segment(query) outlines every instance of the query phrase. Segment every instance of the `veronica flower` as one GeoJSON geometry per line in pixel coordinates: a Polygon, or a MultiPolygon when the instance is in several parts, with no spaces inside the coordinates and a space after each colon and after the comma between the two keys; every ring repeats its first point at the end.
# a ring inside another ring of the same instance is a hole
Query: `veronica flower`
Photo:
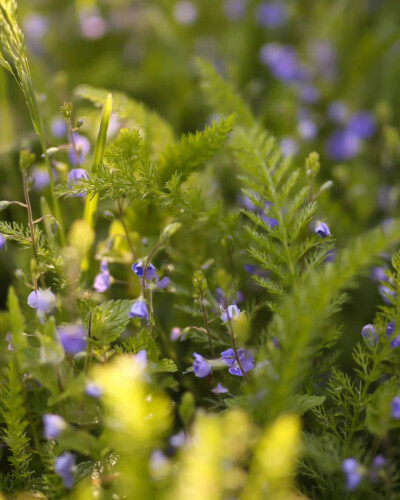
{"type": "Polygon", "coordinates": [[[89,9],[81,13],[80,17],[80,21],[81,31],[84,38],[91,40],[95,40],[100,38],[104,36],[107,31],[107,24],[106,22],[96,9],[89,9]]]}
{"type": "Polygon", "coordinates": [[[375,281],[380,282],[387,281],[387,277],[385,272],[385,268],[381,267],[374,267],[371,272],[371,279],[373,279],[375,281]]]}
{"type": "Polygon", "coordinates": [[[314,231],[317,234],[321,237],[324,238],[332,235],[331,234],[329,227],[326,223],[319,221],[317,221],[314,231]]]}
{"type": "Polygon", "coordinates": [[[225,387],[219,382],[216,387],[214,387],[211,391],[212,393],[217,394],[224,394],[228,392],[228,389],[225,387]]]}
{"type": "Polygon", "coordinates": [[[143,372],[146,369],[148,361],[147,360],[147,351],[144,349],[142,349],[136,353],[133,357],[135,362],[140,368],[143,372]]]}
{"type": "Polygon", "coordinates": [[[96,275],[94,283],[94,288],[97,292],[102,293],[106,291],[110,287],[111,281],[111,276],[109,272],[108,265],[107,261],[103,260],[100,265],[100,273],[96,275]]]}
{"type": "Polygon", "coordinates": [[[378,287],[378,291],[386,304],[390,305],[393,303],[392,302],[391,298],[395,298],[396,294],[392,289],[387,286],[383,284],[382,284],[378,287]]]}
{"type": "Polygon", "coordinates": [[[335,122],[342,123],[347,119],[348,111],[347,106],[342,102],[340,101],[336,101],[331,103],[328,110],[328,117],[329,117],[331,121],[335,122]]]}
{"type": "Polygon", "coordinates": [[[280,145],[283,157],[286,158],[291,157],[297,154],[299,150],[299,146],[298,142],[294,139],[289,137],[283,137],[281,141],[280,145]]]}
{"type": "Polygon", "coordinates": [[[171,329],[170,336],[170,340],[174,342],[178,340],[181,336],[181,330],[179,327],[175,327],[171,329]]]}
{"type": "Polygon", "coordinates": [[[312,140],[316,138],[318,134],[318,128],[314,121],[310,119],[303,119],[299,121],[297,129],[300,136],[302,138],[305,140],[312,140]]]}
{"type": "MultiPolygon", "coordinates": [[[[86,170],[82,168],[76,168],[71,170],[68,174],[68,186],[69,188],[73,188],[75,184],[77,184],[78,181],[83,179],[88,180],[89,176],[86,170]]],[[[72,195],[73,196],[81,197],[85,196],[85,192],[80,194],[72,195]]]]}
{"type": "Polygon", "coordinates": [[[370,474],[370,476],[372,480],[376,480],[378,478],[380,471],[386,467],[387,460],[381,455],[379,453],[374,459],[372,463],[370,474]]]}
{"type": "Polygon", "coordinates": [[[360,111],[352,116],[347,126],[347,129],[358,137],[362,139],[367,139],[371,137],[375,133],[376,129],[376,121],[373,115],[367,111],[360,111]]]}
{"type": "Polygon", "coordinates": [[[86,350],[87,344],[86,331],[83,325],[79,324],[71,324],[58,328],[58,333],[60,341],[63,347],[66,354],[73,355],[86,350]]]}
{"type": "Polygon", "coordinates": [[[53,439],[57,439],[62,432],[67,428],[67,424],[64,419],[60,416],[55,414],[45,414],[43,417],[44,435],[47,440],[53,439]]]}
{"type": "Polygon", "coordinates": [[[287,46],[283,46],[274,43],[270,43],[263,46],[260,51],[260,58],[261,62],[268,66],[272,74],[278,79],[284,82],[290,83],[291,82],[302,82],[305,78],[305,71],[298,58],[297,53],[293,47],[287,46]]]}
{"type": "MultiPolygon", "coordinates": [[[[238,376],[244,376],[238,362],[237,361],[234,350],[231,348],[226,350],[221,353],[221,359],[229,368],[229,373],[238,376]]],[[[238,353],[238,357],[244,372],[248,372],[254,368],[254,357],[252,353],[246,349],[240,349],[236,352],[238,353]]]]}
{"type": "Polygon", "coordinates": [[[100,398],[103,394],[103,390],[102,386],[93,382],[88,382],[86,386],[85,391],[86,395],[87,395],[93,398],[100,398]]]}
{"type": "Polygon", "coordinates": [[[55,463],[55,470],[56,474],[62,478],[64,482],[65,487],[69,489],[73,488],[74,482],[74,473],[76,469],[76,457],[73,453],[66,452],[56,458],[55,463]]]}
{"type": "Polygon", "coordinates": [[[183,430],[178,433],[171,436],[169,440],[169,442],[174,448],[178,448],[184,445],[186,440],[186,435],[184,430],[183,430]]]}
{"type": "Polygon", "coordinates": [[[397,336],[392,340],[390,345],[391,345],[392,348],[400,347],[400,335],[397,336]]]}
{"type": "Polygon", "coordinates": [[[391,410],[392,408],[391,414],[392,418],[396,419],[400,419],[400,396],[397,396],[393,398],[391,405],[391,410]]]}
{"type": "Polygon", "coordinates": [[[188,1],[183,0],[176,3],[174,9],[174,17],[176,21],[180,24],[185,25],[190,25],[196,22],[198,15],[197,9],[193,3],[188,1]]]}
{"type": "Polygon", "coordinates": [[[287,13],[286,6],[283,2],[274,1],[272,2],[263,2],[259,4],[256,13],[256,19],[259,25],[263,27],[272,28],[277,28],[282,26],[287,23],[287,13]]]}
{"type": "MultiPolygon", "coordinates": [[[[156,269],[153,264],[149,263],[149,264],[146,270],[146,274],[145,279],[148,281],[158,280],[156,269]]],[[[138,277],[142,277],[144,273],[145,265],[145,263],[141,260],[132,265],[132,269],[134,272],[138,277]]]]}
{"type": "Polygon", "coordinates": [[[142,320],[149,320],[149,314],[146,302],[142,299],[138,299],[138,300],[134,302],[132,306],[129,314],[129,318],[134,318],[136,317],[142,320]]]}
{"type": "Polygon", "coordinates": [[[387,324],[386,331],[387,336],[390,336],[395,332],[396,328],[396,322],[394,321],[392,321],[387,324]]]}
{"type": "Polygon", "coordinates": [[[0,234],[0,250],[4,248],[5,246],[6,241],[3,235],[0,234]]]}
{"type": "Polygon", "coordinates": [[[226,323],[229,320],[235,319],[239,315],[241,311],[240,310],[236,305],[237,304],[232,304],[225,310],[221,305],[220,309],[222,314],[220,316],[222,321],[226,323]]]}
{"type": "Polygon", "coordinates": [[[30,293],[27,299],[27,303],[31,308],[36,309],[38,318],[40,322],[43,322],[45,314],[51,312],[55,306],[56,299],[54,294],[53,294],[50,289],[43,290],[39,289],[30,293]]]}
{"type": "Polygon", "coordinates": [[[347,458],[342,463],[342,469],[346,476],[346,485],[347,489],[351,491],[356,489],[362,481],[363,476],[363,472],[361,467],[357,460],[353,458],[347,458]]]}
{"type": "Polygon", "coordinates": [[[315,86],[311,85],[305,85],[301,87],[300,92],[300,99],[304,102],[308,104],[313,104],[317,102],[320,98],[320,93],[318,89],[315,86]]]}
{"type": "Polygon", "coordinates": [[[375,327],[371,324],[366,324],[362,329],[361,333],[363,337],[367,341],[370,346],[375,345],[377,344],[378,340],[378,335],[377,335],[375,327]]]}
{"type": "Polygon", "coordinates": [[[208,361],[201,356],[200,354],[194,353],[193,354],[193,355],[195,359],[193,365],[193,370],[196,377],[203,378],[209,375],[211,371],[211,367],[208,361]]]}
{"type": "Polygon", "coordinates": [[[71,165],[78,165],[82,163],[90,151],[91,147],[90,142],[86,137],[75,132],[73,135],[75,147],[76,145],[77,155],[74,148],[71,144],[69,151],[69,157],[71,165]]]}
{"type": "Polygon", "coordinates": [[[67,127],[65,122],[64,119],[60,118],[56,118],[52,120],[50,125],[51,131],[54,137],[61,138],[66,136],[67,132],[67,127]]]}
{"type": "Polygon", "coordinates": [[[337,130],[331,134],[329,138],[326,146],[326,150],[327,154],[332,160],[339,161],[344,161],[349,160],[353,158],[360,152],[361,144],[359,136],[347,129],[342,130],[337,130]]]}
{"type": "Polygon", "coordinates": [[[31,177],[34,183],[33,186],[34,189],[37,190],[43,189],[49,185],[50,181],[49,175],[47,169],[40,167],[34,167],[31,171],[30,177],[31,177]]]}

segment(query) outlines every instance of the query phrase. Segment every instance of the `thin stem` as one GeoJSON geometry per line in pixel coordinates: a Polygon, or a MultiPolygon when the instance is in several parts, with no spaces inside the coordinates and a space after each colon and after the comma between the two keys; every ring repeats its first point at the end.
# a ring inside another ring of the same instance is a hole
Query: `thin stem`
{"type": "Polygon", "coordinates": [[[242,373],[243,377],[246,382],[248,382],[248,378],[244,370],[239,357],[235,338],[231,321],[230,315],[228,309],[227,310],[227,315],[229,328],[229,332],[231,337],[233,350],[234,350],[235,358],[242,373]]]}
{"type": "Polygon", "coordinates": [[[25,208],[27,208],[27,205],[24,203],[17,201],[10,201],[12,202],[8,202],[11,206],[11,204],[15,204],[21,206],[25,208]]]}
{"type": "Polygon", "coordinates": [[[215,357],[215,353],[212,342],[211,333],[208,324],[208,320],[207,313],[206,309],[204,305],[204,297],[202,293],[200,293],[200,301],[203,315],[204,327],[206,331],[208,338],[211,356],[214,358],[215,357]]]}
{"type": "Polygon", "coordinates": [[[119,213],[122,225],[123,225],[124,230],[127,241],[131,251],[133,260],[135,259],[135,252],[129,233],[123,214],[122,204],[120,199],[117,200],[118,205],[119,213]]]}
{"type": "Polygon", "coordinates": [[[75,158],[75,162],[77,167],[79,168],[80,166],[79,156],[79,152],[76,144],[74,136],[73,131],[71,120],[72,119],[68,118],[67,123],[68,128],[71,142],[74,152],[75,158]]]}
{"type": "Polygon", "coordinates": [[[92,324],[93,311],[91,308],[89,316],[88,329],[88,348],[87,357],[85,363],[85,375],[87,375],[90,367],[90,365],[92,354],[92,344],[91,340],[92,324]]]}

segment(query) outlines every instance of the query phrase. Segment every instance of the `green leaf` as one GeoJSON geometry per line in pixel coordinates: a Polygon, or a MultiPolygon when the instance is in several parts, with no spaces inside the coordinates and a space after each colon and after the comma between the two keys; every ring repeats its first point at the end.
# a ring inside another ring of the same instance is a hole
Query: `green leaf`
{"type": "Polygon", "coordinates": [[[179,414],[184,424],[187,425],[193,417],[195,409],[195,396],[190,392],[188,391],[183,394],[179,407],[179,414]]]}
{"type": "Polygon", "coordinates": [[[58,338],[55,321],[53,317],[52,317],[46,322],[44,330],[44,334],[37,333],[40,343],[40,363],[44,364],[49,363],[55,365],[59,364],[65,357],[65,353],[63,348],[58,338]]]}
{"type": "Polygon", "coordinates": [[[27,339],[24,334],[25,328],[25,321],[21,311],[18,298],[12,285],[9,289],[7,302],[9,314],[10,333],[12,334],[12,343],[17,355],[20,350],[27,347],[27,339]]]}
{"type": "Polygon", "coordinates": [[[178,370],[174,361],[170,359],[162,359],[157,362],[151,364],[151,371],[156,372],[175,372],[178,370]]]}
{"type": "Polygon", "coordinates": [[[134,301],[128,300],[117,300],[115,301],[109,301],[93,309],[92,322],[92,337],[96,338],[102,345],[108,345],[119,337],[125,329],[129,321],[129,312],[134,301]]]}
{"type": "Polygon", "coordinates": [[[314,407],[319,406],[323,404],[326,398],[325,396],[317,396],[302,394],[298,394],[291,397],[288,402],[288,407],[289,411],[302,415],[314,407]]]}

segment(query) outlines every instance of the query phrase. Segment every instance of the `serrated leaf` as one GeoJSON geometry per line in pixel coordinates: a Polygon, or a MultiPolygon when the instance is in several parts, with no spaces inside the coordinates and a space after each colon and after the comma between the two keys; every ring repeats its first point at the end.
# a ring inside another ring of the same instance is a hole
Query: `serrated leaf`
{"type": "Polygon", "coordinates": [[[92,336],[96,339],[103,345],[108,345],[119,337],[125,329],[129,321],[129,312],[134,301],[128,300],[117,300],[115,301],[109,301],[93,309],[92,318],[92,336]]]}

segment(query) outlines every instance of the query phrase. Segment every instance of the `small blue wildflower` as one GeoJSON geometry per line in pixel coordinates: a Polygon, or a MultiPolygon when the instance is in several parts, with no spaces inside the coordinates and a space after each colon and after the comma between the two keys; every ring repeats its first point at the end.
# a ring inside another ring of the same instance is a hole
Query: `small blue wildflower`
{"type": "Polygon", "coordinates": [[[326,223],[319,221],[318,220],[315,226],[314,232],[318,235],[323,238],[330,236],[331,236],[331,233],[329,227],[326,223]]]}
{"type": "Polygon", "coordinates": [[[375,133],[376,129],[376,121],[373,115],[367,111],[360,111],[352,116],[347,126],[347,129],[358,137],[362,139],[367,139],[371,137],[375,133]]]}
{"type": "Polygon", "coordinates": [[[58,328],[58,333],[60,341],[63,347],[66,354],[73,355],[86,350],[87,344],[86,331],[83,325],[79,324],[70,324],[58,328]]]}
{"type": "Polygon", "coordinates": [[[336,257],[336,250],[334,249],[330,249],[326,254],[326,256],[324,260],[325,263],[331,263],[335,261],[336,257]]]}
{"type": "Polygon", "coordinates": [[[61,138],[66,136],[67,132],[67,127],[64,119],[60,118],[56,118],[52,120],[50,124],[51,132],[54,137],[61,138]]]}
{"type": "Polygon", "coordinates": [[[149,463],[150,467],[152,473],[157,474],[157,473],[162,471],[168,463],[168,459],[164,453],[160,450],[159,449],[154,451],[153,452],[150,457],[149,463]]]}
{"type": "MultiPolygon", "coordinates": [[[[145,279],[148,281],[158,280],[156,269],[153,264],[149,263],[148,267],[147,267],[145,279]]],[[[145,262],[141,260],[132,265],[132,269],[138,277],[142,277],[144,273],[145,266],[145,262]]]]}
{"type": "Polygon", "coordinates": [[[361,333],[363,337],[368,343],[370,346],[375,345],[377,344],[378,340],[378,335],[377,335],[375,327],[371,324],[366,324],[362,329],[361,333]]]}
{"type": "Polygon", "coordinates": [[[390,321],[392,322],[389,322],[386,328],[386,332],[387,336],[392,336],[396,329],[396,325],[395,321],[390,321]]]}
{"type": "Polygon", "coordinates": [[[30,175],[31,180],[32,178],[33,184],[33,189],[38,190],[39,190],[43,189],[49,185],[50,181],[49,175],[47,170],[48,169],[37,166],[32,169],[30,175]]]}
{"type": "Polygon", "coordinates": [[[181,336],[181,329],[178,327],[173,327],[170,333],[170,340],[174,342],[178,340],[181,336]]]}
{"type": "Polygon", "coordinates": [[[174,447],[174,448],[178,448],[184,445],[186,440],[186,436],[185,431],[184,432],[183,430],[178,433],[171,436],[169,440],[170,445],[174,447]]]}
{"type": "Polygon", "coordinates": [[[337,161],[344,161],[349,160],[353,158],[359,153],[361,146],[360,138],[352,132],[346,129],[342,130],[337,130],[332,133],[329,138],[326,146],[326,150],[327,154],[332,160],[337,161]]]}
{"type": "Polygon", "coordinates": [[[64,484],[67,489],[71,489],[74,484],[74,473],[76,469],[76,457],[73,453],[66,452],[56,458],[55,463],[55,470],[56,474],[62,478],[64,482],[64,484]]]}
{"type": "Polygon", "coordinates": [[[331,81],[336,79],[338,72],[338,55],[335,46],[328,40],[318,40],[318,39],[311,42],[310,47],[310,55],[312,59],[313,66],[324,79],[331,81]]]}
{"type": "Polygon", "coordinates": [[[201,356],[200,354],[194,353],[193,354],[193,355],[195,359],[193,365],[193,370],[196,377],[203,378],[207,376],[211,373],[211,367],[208,361],[201,356]]]}
{"type": "Polygon", "coordinates": [[[280,45],[275,43],[269,43],[261,47],[260,54],[260,61],[268,67],[275,78],[287,83],[292,82],[302,82],[305,78],[305,71],[298,59],[297,52],[293,47],[280,45]]]}
{"type": "Polygon", "coordinates": [[[102,38],[106,34],[107,30],[107,23],[96,8],[89,8],[81,11],[80,18],[80,25],[82,36],[87,39],[92,40],[96,40],[102,38]]]}
{"type": "Polygon", "coordinates": [[[3,235],[0,234],[0,250],[4,248],[5,246],[6,241],[3,235]]]}
{"type": "Polygon", "coordinates": [[[380,454],[378,454],[373,460],[370,472],[370,478],[374,481],[378,478],[380,471],[386,467],[387,462],[385,458],[380,454]]]}
{"type": "Polygon", "coordinates": [[[225,387],[219,382],[216,387],[214,387],[211,391],[212,393],[217,394],[224,394],[228,392],[228,389],[225,387]]]}
{"type": "Polygon", "coordinates": [[[60,416],[55,414],[45,414],[43,417],[44,435],[47,440],[53,439],[57,439],[62,432],[67,428],[67,424],[64,419],[60,416]]]}
{"type": "Polygon", "coordinates": [[[400,335],[397,336],[392,340],[390,345],[391,345],[392,348],[400,347],[400,335]]]}
{"type": "Polygon", "coordinates": [[[25,34],[29,41],[39,42],[47,32],[49,27],[49,22],[46,17],[35,13],[33,13],[26,16],[23,21],[25,34]]]}
{"type": "Polygon", "coordinates": [[[283,26],[287,21],[288,16],[285,3],[274,1],[272,2],[264,2],[260,3],[257,9],[256,14],[256,20],[260,26],[270,28],[277,28],[283,26]]]}
{"type": "Polygon", "coordinates": [[[102,386],[93,382],[88,382],[86,386],[85,391],[86,395],[87,395],[93,398],[100,398],[103,394],[103,390],[102,386]]]}
{"type": "Polygon", "coordinates": [[[391,414],[392,418],[396,419],[400,419],[400,396],[397,396],[393,398],[391,405],[391,414]]]}
{"type": "Polygon", "coordinates": [[[196,22],[198,16],[198,12],[196,6],[191,2],[184,0],[176,3],[174,9],[174,17],[176,21],[180,24],[185,25],[191,25],[196,22]]]}
{"type": "Polygon", "coordinates": [[[221,320],[224,322],[228,322],[229,318],[231,320],[236,318],[240,313],[241,312],[239,308],[238,308],[236,304],[232,304],[231,306],[230,304],[226,310],[221,306],[221,320]]]}
{"type": "Polygon", "coordinates": [[[330,120],[338,123],[342,123],[347,119],[348,111],[347,107],[343,102],[339,101],[334,101],[336,102],[332,102],[328,110],[328,116],[330,120]]]}
{"type": "MultiPolygon", "coordinates": [[[[89,176],[86,170],[82,168],[76,168],[71,170],[68,174],[68,187],[72,189],[77,182],[78,181],[82,179],[86,179],[86,181],[89,177],[89,176]]],[[[85,193],[80,193],[82,194],[72,195],[74,196],[81,197],[85,196],[85,193]]]]}
{"type": "Polygon", "coordinates": [[[363,476],[361,467],[357,460],[353,458],[347,458],[342,463],[342,469],[346,476],[346,486],[348,490],[353,491],[358,487],[362,480],[363,476]]]}
{"type": "Polygon", "coordinates": [[[315,86],[311,85],[305,85],[301,87],[299,96],[302,101],[308,104],[313,104],[317,102],[320,98],[320,93],[318,89],[315,86]]]}
{"type": "Polygon", "coordinates": [[[135,363],[139,366],[141,370],[145,370],[147,366],[148,361],[147,360],[147,351],[144,349],[142,349],[136,353],[133,358],[134,358],[135,363]]]}
{"type": "Polygon", "coordinates": [[[312,140],[316,138],[318,134],[318,128],[316,124],[313,120],[309,119],[303,119],[299,121],[297,129],[298,129],[299,136],[305,140],[312,140]]]}
{"type": "Polygon", "coordinates": [[[52,311],[55,306],[56,299],[54,294],[53,294],[50,289],[43,290],[39,289],[30,293],[27,300],[28,305],[32,308],[36,309],[38,318],[42,323],[44,320],[44,315],[52,311]]]}
{"type": "Polygon", "coordinates": [[[111,276],[108,269],[108,262],[103,260],[100,265],[100,273],[96,275],[94,283],[94,288],[97,292],[102,293],[106,291],[110,287],[111,281],[111,276]]]}
{"type": "Polygon", "coordinates": [[[392,303],[391,297],[392,298],[393,298],[397,295],[396,294],[392,289],[385,285],[381,284],[378,288],[378,290],[383,299],[386,304],[391,305],[392,303]]]}
{"type": "Polygon", "coordinates": [[[371,279],[373,279],[375,281],[380,282],[387,281],[387,277],[385,272],[385,268],[381,267],[374,267],[371,271],[371,279]]]}
{"type": "Polygon", "coordinates": [[[164,277],[156,282],[156,287],[160,289],[164,289],[168,287],[170,285],[171,281],[169,277],[164,276],[164,277]]]}
{"type": "Polygon", "coordinates": [[[298,142],[294,139],[290,137],[285,137],[281,139],[280,145],[283,157],[286,158],[292,157],[296,155],[297,154],[299,150],[299,146],[298,142]]]}
{"type": "MultiPolygon", "coordinates": [[[[236,359],[234,350],[231,348],[226,350],[221,353],[221,360],[229,367],[229,373],[238,376],[243,376],[242,371],[236,359]]],[[[239,348],[238,351],[238,356],[244,372],[247,372],[254,368],[254,356],[249,350],[239,348]]]]}
{"type": "Polygon", "coordinates": [[[73,134],[74,142],[78,153],[77,156],[74,149],[71,144],[69,151],[69,157],[71,165],[78,165],[82,163],[90,151],[91,147],[90,142],[86,137],[76,133],[73,134]]]}
{"type": "Polygon", "coordinates": [[[135,317],[143,320],[147,320],[149,319],[149,315],[147,305],[145,301],[141,299],[138,299],[138,300],[134,302],[132,306],[129,314],[129,318],[135,318],[135,317]]]}

